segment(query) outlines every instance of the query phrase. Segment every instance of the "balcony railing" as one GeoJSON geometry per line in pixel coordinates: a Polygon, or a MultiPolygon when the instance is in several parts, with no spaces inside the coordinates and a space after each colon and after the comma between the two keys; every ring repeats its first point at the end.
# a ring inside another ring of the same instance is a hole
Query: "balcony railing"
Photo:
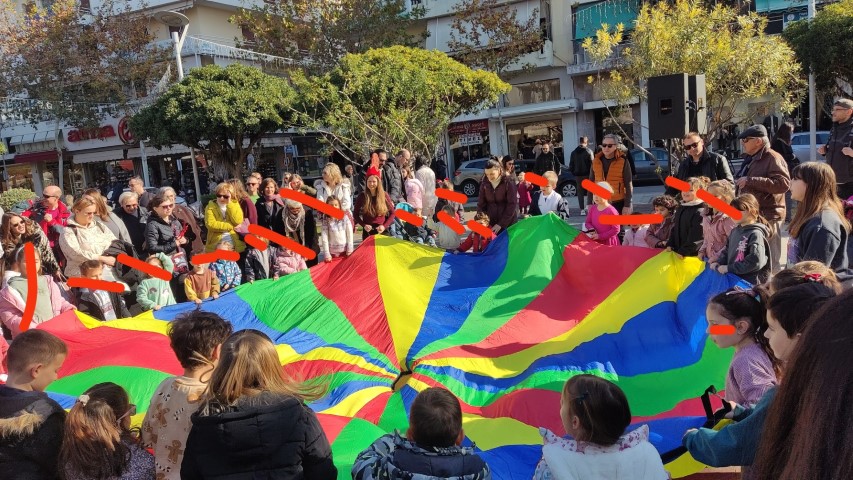
{"type": "Polygon", "coordinates": [[[585,73],[603,68],[606,69],[618,66],[622,59],[625,49],[629,47],[628,43],[618,45],[607,59],[603,62],[598,64],[591,59],[586,51],[583,47],[580,42],[575,42],[574,64],[568,66],[568,74],[578,74],[585,73]]]}

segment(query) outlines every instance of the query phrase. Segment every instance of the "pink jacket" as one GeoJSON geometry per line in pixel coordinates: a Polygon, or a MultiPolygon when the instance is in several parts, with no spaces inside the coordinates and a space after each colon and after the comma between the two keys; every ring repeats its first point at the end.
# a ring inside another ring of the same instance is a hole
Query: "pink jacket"
{"type": "Polygon", "coordinates": [[[295,253],[286,254],[282,248],[277,255],[275,261],[275,274],[282,276],[294,273],[307,269],[306,263],[303,257],[295,253]]]}
{"type": "Polygon", "coordinates": [[[635,231],[629,226],[625,232],[622,246],[630,246],[646,248],[650,248],[645,241],[648,230],[648,225],[642,225],[635,231]]]}
{"type": "Polygon", "coordinates": [[[419,208],[423,209],[424,186],[418,179],[407,179],[405,182],[406,196],[407,202],[414,208],[419,208]]]}
{"type": "Polygon", "coordinates": [[[703,214],[702,224],[704,241],[698,252],[699,259],[706,259],[710,262],[716,261],[719,255],[727,249],[727,242],[730,232],[736,227],[736,223],[728,216],[720,212],[716,212],[713,216],[709,217],[703,214]]]}
{"type": "MultiPolygon", "coordinates": [[[[0,320],[11,332],[13,338],[20,333],[20,326],[25,306],[25,300],[18,291],[7,286],[0,291],[0,320]]],[[[50,300],[54,316],[58,315],[69,310],[75,310],[74,306],[63,298],[58,286],[51,277],[45,275],[50,293],[50,300]]],[[[31,326],[34,326],[38,323],[34,320],[31,326]]]]}

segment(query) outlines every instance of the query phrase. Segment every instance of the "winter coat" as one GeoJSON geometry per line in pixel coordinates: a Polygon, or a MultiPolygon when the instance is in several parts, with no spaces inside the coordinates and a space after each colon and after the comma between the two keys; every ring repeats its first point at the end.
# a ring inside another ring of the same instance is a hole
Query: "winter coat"
{"type": "MultiPolygon", "coordinates": [[[[154,277],[149,277],[138,284],[136,291],[136,295],[139,305],[145,310],[151,310],[158,305],[162,307],[175,304],[176,302],[169,281],[154,277]]],[[[173,272],[174,266],[170,258],[164,254],[160,253],[157,256],[163,265],[163,269],[169,272],[173,272]]]]}
{"type": "Polygon", "coordinates": [[[211,252],[215,250],[217,245],[222,238],[224,234],[229,234],[234,245],[234,250],[240,253],[244,251],[245,247],[244,243],[234,229],[243,222],[244,217],[239,203],[234,201],[229,202],[226,207],[226,211],[224,217],[216,200],[211,200],[205,209],[205,222],[208,231],[205,252],[211,252]]]}
{"type": "Polygon", "coordinates": [[[747,225],[739,225],[731,232],[727,241],[727,247],[725,252],[721,253],[717,261],[721,265],[728,265],[728,271],[755,285],[763,283],[769,278],[771,261],[770,256],[770,247],[768,239],[770,231],[764,224],[756,223],[747,225]]]}
{"type": "MultiPolygon", "coordinates": [[[[104,314],[95,297],[95,293],[91,290],[87,288],[75,289],[75,296],[77,300],[77,310],[99,320],[104,321],[104,314]]],[[[117,319],[132,317],[120,293],[108,292],[109,298],[114,310],[117,319]]]]}
{"type": "MultiPolygon", "coordinates": [[[[703,176],[707,177],[712,181],[723,180],[727,180],[734,185],[734,179],[727,159],[719,154],[708,151],[706,147],[700,157],[698,165],[694,167],[693,162],[693,158],[689,155],[680,162],[675,178],[686,181],[689,177],[698,177],[703,176]],[[698,173],[694,170],[698,168],[698,173]]],[[[669,185],[666,189],[666,194],[673,196],[677,195],[679,191],[669,185]]]]}
{"type": "Polygon", "coordinates": [[[60,271],[60,267],[50,246],[48,238],[39,226],[33,221],[23,216],[22,218],[26,225],[26,230],[17,243],[11,242],[3,242],[2,246],[3,250],[3,255],[6,260],[6,266],[14,262],[13,256],[16,249],[20,246],[28,242],[32,243],[39,254],[41,261],[43,274],[52,275],[60,271]]]}
{"type": "Polygon", "coordinates": [[[188,258],[200,253],[204,253],[204,244],[202,240],[201,230],[195,215],[191,209],[183,205],[176,204],[172,213],[182,226],[188,226],[184,235],[188,242],[182,246],[186,253],[188,258]]]}
{"type": "Polygon", "coordinates": [[[437,158],[431,163],[430,168],[435,174],[435,178],[440,180],[448,178],[447,171],[447,165],[446,161],[442,158],[437,158]]]}
{"type": "Polygon", "coordinates": [[[423,216],[431,216],[435,211],[435,207],[438,199],[435,192],[436,190],[436,177],[434,172],[428,166],[423,166],[414,173],[416,179],[420,181],[424,188],[423,197],[423,216]]]}
{"type": "MultiPolygon", "coordinates": [[[[551,194],[559,196],[556,210],[554,212],[559,218],[569,224],[571,214],[570,213],[570,208],[566,199],[561,196],[558,193],[554,192],[551,194]]],[[[542,215],[541,209],[539,205],[539,202],[542,196],[542,191],[540,190],[533,193],[530,205],[530,215],[542,215]]]]}
{"type": "Polygon", "coordinates": [[[471,232],[461,244],[456,248],[460,252],[466,252],[472,249],[474,253],[479,253],[484,251],[492,240],[497,237],[493,232],[490,237],[486,238],[475,232],[471,232]]]}
{"type": "Polygon", "coordinates": [[[487,480],[491,478],[490,468],[483,459],[474,453],[474,448],[460,446],[423,448],[396,433],[383,435],[358,455],[351,471],[353,480],[438,480],[442,479],[463,480],[487,480]]]}
{"type": "Polygon", "coordinates": [[[169,217],[170,219],[168,223],[156,214],[150,214],[148,220],[145,235],[146,241],[145,245],[147,254],[163,253],[167,255],[174,255],[177,251],[177,236],[182,231],[183,227],[179,220],[172,216],[169,217]]]}
{"type": "Polygon", "coordinates": [[[391,200],[395,205],[400,202],[405,200],[404,194],[402,174],[395,164],[393,160],[389,160],[381,167],[381,179],[384,191],[390,196],[391,200]]]}
{"type": "Polygon", "coordinates": [[[587,178],[590,174],[591,166],[593,158],[593,152],[587,147],[579,146],[574,150],[573,150],[570,156],[570,170],[577,178],[587,178]]]}
{"type": "Polygon", "coordinates": [[[721,212],[716,212],[711,216],[703,214],[702,219],[703,243],[699,250],[698,255],[700,259],[706,259],[711,263],[716,262],[720,254],[726,251],[727,245],[727,240],[731,232],[737,225],[730,217],[721,212]]]}
{"type": "Polygon", "coordinates": [[[285,209],[285,203],[277,194],[272,202],[271,207],[267,208],[267,202],[263,196],[258,199],[255,205],[258,220],[257,223],[260,227],[266,228],[280,234],[284,234],[284,225],[283,216],[285,209]]]}
{"type": "Polygon", "coordinates": [[[785,161],[788,168],[789,174],[798,165],[800,164],[800,160],[796,157],[790,144],[789,144],[777,138],[771,142],[771,149],[779,153],[785,161]]]}
{"type": "Polygon", "coordinates": [[[297,254],[291,251],[290,254],[285,254],[284,249],[279,249],[274,260],[274,275],[283,276],[295,273],[307,269],[307,266],[304,258],[297,254]]]}
{"type": "MultiPolygon", "coordinates": [[[[59,239],[59,245],[67,261],[64,274],[68,277],[80,277],[80,265],[87,260],[96,260],[100,257],[116,238],[106,226],[98,220],[93,219],[87,227],[82,227],[73,218],[68,220],[68,224],[59,239]]],[[[112,280],[111,267],[104,267],[105,279],[112,280]]]]}
{"type": "Polygon", "coordinates": [[[319,179],[315,182],[314,186],[317,192],[315,197],[322,202],[325,203],[329,196],[334,196],[339,200],[341,209],[345,211],[351,211],[353,207],[352,204],[352,189],[350,184],[345,178],[334,188],[330,188],[323,179],[319,179]]]}
{"type": "MultiPolygon", "coordinates": [[[[7,285],[0,292],[0,320],[11,332],[13,338],[20,333],[20,325],[26,304],[26,299],[16,290],[7,285]]],[[[46,280],[50,294],[50,302],[54,317],[69,310],[73,310],[76,308],[64,298],[61,293],[59,287],[54,281],[52,277],[45,275],[41,277],[46,280]]],[[[38,319],[34,318],[30,326],[34,326],[50,319],[38,319]]]]}
{"type": "Polygon", "coordinates": [[[126,229],[131,239],[130,241],[134,246],[138,252],[144,252],[142,247],[145,240],[146,225],[148,220],[148,210],[140,206],[136,209],[136,214],[129,214],[122,208],[116,210],[115,213],[124,223],[126,229]]]}
{"type": "Polygon", "coordinates": [[[649,227],[648,225],[640,225],[636,232],[630,225],[625,231],[622,246],[631,246],[645,248],[651,248],[647,244],[645,240],[649,227]]]}
{"type": "Polygon", "coordinates": [[[812,260],[817,261],[840,273],[846,272],[850,260],[847,256],[847,249],[849,234],[835,211],[829,210],[823,210],[816,216],[805,222],[800,229],[797,238],[789,238],[788,249],[788,264],[792,265],[801,261],[812,260]]]}
{"type": "Polygon", "coordinates": [[[683,256],[697,256],[703,241],[702,219],[703,203],[700,199],[687,203],[682,203],[675,211],[673,222],[673,227],[667,245],[676,253],[683,256]]]}
{"type": "MultiPolygon", "coordinates": [[[[248,219],[250,224],[258,224],[258,216],[254,201],[249,198],[239,199],[238,203],[242,213],[244,219],[248,219]]],[[[215,200],[212,201],[215,203],[215,200]]]]}
{"type": "Polygon", "coordinates": [[[517,221],[517,216],[518,204],[516,187],[507,177],[501,177],[497,187],[493,187],[487,176],[484,176],[480,186],[477,207],[477,211],[486,213],[489,217],[490,227],[497,225],[501,225],[501,231],[505,230],[517,221]]]}
{"type": "Polygon", "coordinates": [[[826,147],[826,163],[831,166],[836,176],[836,181],[841,184],[848,183],[853,181],[853,157],[842,154],[843,147],[853,147],[853,117],[842,123],[833,123],[826,147]]]}
{"type": "Polygon", "coordinates": [[[212,263],[208,266],[216,275],[219,281],[221,289],[224,291],[239,286],[241,283],[242,273],[237,262],[220,259],[212,263]]]}
{"type": "Polygon", "coordinates": [[[747,158],[744,163],[749,162],[745,169],[746,185],[738,190],[738,194],[744,194],[749,193],[755,196],[759,203],[761,215],[769,221],[777,221],[785,218],[785,193],[789,190],[790,178],[786,162],[781,155],[768,147],[747,158]]]}
{"type": "Polygon", "coordinates": [[[541,175],[548,171],[553,171],[559,176],[562,166],[560,161],[556,156],[552,150],[547,153],[541,153],[536,157],[534,167],[534,173],[541,175]]]}
{"type": "Polygon", "coordinates": [[[0,384],[0,472],[16,480],[41,480],[58,478],[58,457],[62,442],[65,418],[66,414],[62,407],[43,392],[19,390],[0,384]]]}
{"type": "Polygon", "coordinates": [[[59,202],[57,207],[51,214],[53,218],[48,222],[44,220],[44,214],[47,213],[39,200],[29,200],[30,208],[21,213],[21,216],[29,218],[38,223],[41,228],[48,238],[50,243],[51,248],[55,247],[59,239],[61,230],[67,223],[72,214],[64,203],[59,202]]]}
{"type": "Polygon", "coordinates": [[[419,208],[423,209],[424,203],[424,187],[420,181],[416,179],[406,179],[405,182],[406,197],[409,204],[415,209],[419,208]]]}
{"type": "Polygon", "coordinates": [[[269,261],[266,269],[268,273],[264,273],[264,267],[260,255],[260,251],[254,248],[250,248],[247,252],[245,260],[243,275],[246,282],[251,282],[255,280],[261,280],[274,277],[275,271],[275,264],[278,254],[279,248],[273,244],[269,244],[266,250],[269,252],[269,261]]]}
{"type": "Polygon", "coordinates": [[[265,392],[253,397],[243,397],[233,406],[212,405],[208,407],[203,406],[191,416],[192,425],[186,444],[180,477],[184,480],[202,479],[235,480],[249,479],[328,480],[337,478],[337,470],[333,463],[331,448],[314,412],[301,401],[292,397],[265,392]]]}
{"type": "Polygon", "coordinates": [[[647,245],[652,248],[665,248],[674,226],[674,215],[665,218],[663,223],[657,224],[653,224],[649,226],[645,239],[647,245]]]}
{"type": "Polygon", "coordinates": [[[132,243],[132,239],[123,221],[114,212],[110,211],[106,220],[99,218],[97,219],[102,222],[113,234],[117,238],[128,243],[132,243]]]}

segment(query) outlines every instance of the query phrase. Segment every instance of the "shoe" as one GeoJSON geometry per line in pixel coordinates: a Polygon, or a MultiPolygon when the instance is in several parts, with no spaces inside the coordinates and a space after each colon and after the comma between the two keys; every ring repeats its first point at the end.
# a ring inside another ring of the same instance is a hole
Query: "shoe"
{"type": "Polygon", "coordinates": [[[585,208],[581,211],[581,215],[584,216],[588,214],[588,210],[589,209],[585,208]]]}

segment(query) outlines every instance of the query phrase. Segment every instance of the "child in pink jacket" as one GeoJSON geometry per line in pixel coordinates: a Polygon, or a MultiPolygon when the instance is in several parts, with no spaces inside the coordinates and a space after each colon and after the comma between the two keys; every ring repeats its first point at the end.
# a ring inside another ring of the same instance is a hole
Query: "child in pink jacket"
{"type": "Polygon", "coordinates": [[[532,199],[531,192],[534,187],[530,182],[525,180],[525,173],[523,172],[518,175],[517,191],[519,210],[522,216],[528,216],[532,199]]]}
{"type": "Polygon", "coordinates": [[[282,248],[278,250],[275,260],[275,269],[274,278],[295,273],[307,269],[306,263],[303,257],[289,249],[285,248],[282,248]]]}
{"type": "MultiPolygon", "coordinates": [[[[698,257],[711,263],[716,262],[720,254],[726,250],[728,238],[732,230],[737,226],[734,220],[724,213],[716,211],[708,205],[702,218],[702,225],[704,241],[698,252],[698,257]]],[[[722,180],[713,182],[708,186],[707,191],[728,204],[734,199],[734,189],[728,181],[722,180]]]]}

